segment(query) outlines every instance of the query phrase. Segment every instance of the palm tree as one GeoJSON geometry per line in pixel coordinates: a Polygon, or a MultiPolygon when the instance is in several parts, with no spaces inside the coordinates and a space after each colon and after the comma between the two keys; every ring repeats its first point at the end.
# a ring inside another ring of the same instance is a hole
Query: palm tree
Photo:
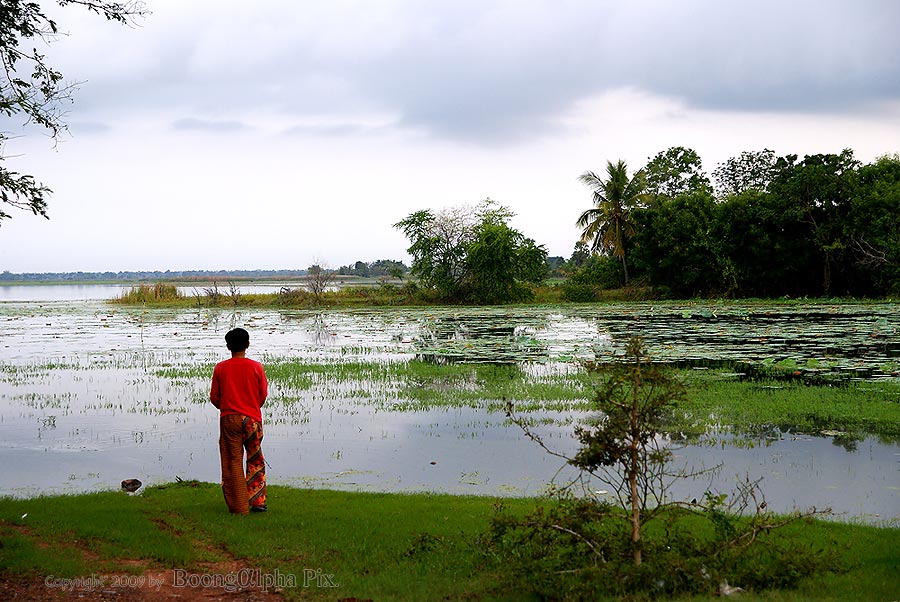
{"type": "Polygon", "coordinates": [[[590,187],[593,193],[594,207],[583,212],[577,221],[577,225],[582,228],[581,241],[588,244],[592,252],[611,253],[620,258],[623,265],[625,284],[629,281],[626,259],[626,240],[634,234],[634,228],[630,218],[631,210],[647,200],[645,171],[641,169],[629,179],[627,167],[624,161],[620,160],[615,164],[607,162],[607,179],[602,179],[593,172],[588,171],[579,176],[579,181],[590,187]]]}

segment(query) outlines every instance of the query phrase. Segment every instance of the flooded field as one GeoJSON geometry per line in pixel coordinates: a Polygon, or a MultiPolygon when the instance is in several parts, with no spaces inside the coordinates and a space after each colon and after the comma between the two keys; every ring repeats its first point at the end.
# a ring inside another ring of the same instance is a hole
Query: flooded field
{"type": "MultiPolygon", "coordinates": [[[[183,478],[218,481],[217,412],[208,402],[208,382],[214,362],[227,358],[222,335],[239,324],[251,331],[250,355],[265,362],[271,383],[264,444],[271,482],[301,486],[396,491],[426,490],[479,494],[532,495],[541,493],[562,467],[560,460],[547,455],[504,420],[501,397],[515,400],[549,444],[563,453],[574,450],[573,428],[590,390],[579,367],[581,360],[613,360],[629,335],[641,334],[656,360],[708,370],[727,365],[741,373],[772,367],[813,379],[896,379],[900,373],[900,316],[895,305],[790,306],[667,304],[653,305],[266,311],[184,310],[124,308],[95,301],[0,302],[0,495],[27,495],[115,487],[122,479],[135,477],[151,483],[183,478]]],[[[770,508],[831,507],[848,519],[881,522],[900,519],[900,449],[896,441],[870,436],[843,445],[839,437],[768,430],[735,443],[713,433],[677,450],[677,461],[689,466],[723,464],[713,482],[684,482],[676,493],[695,498],[711,487],[726,490],[737,479],[762,477],[770,508]]]]}

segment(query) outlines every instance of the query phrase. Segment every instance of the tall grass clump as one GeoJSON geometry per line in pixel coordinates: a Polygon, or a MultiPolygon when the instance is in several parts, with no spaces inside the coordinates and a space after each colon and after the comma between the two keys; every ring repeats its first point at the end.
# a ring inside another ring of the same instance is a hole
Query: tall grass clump
{"type": "Polygon", "coordinates": [[[184,297],[175,285],[160,283],[156,283],[152,285],[143,284],[133,287],[128,291],[113,299],[114,302],[124,304],[156,303],[160,302],[179,301],[184,297]]]}

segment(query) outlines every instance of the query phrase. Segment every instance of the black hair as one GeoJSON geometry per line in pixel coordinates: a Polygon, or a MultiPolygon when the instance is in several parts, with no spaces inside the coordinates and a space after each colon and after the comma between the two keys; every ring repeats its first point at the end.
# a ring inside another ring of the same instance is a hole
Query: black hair
{"type": "Polygon", "coordinates": [[[226,345],[229,350],[233,352],[241,352],[246,350],[249,346],[249,334],[244,328],[236,328],[229,331],[225,336],[226,345]]]}

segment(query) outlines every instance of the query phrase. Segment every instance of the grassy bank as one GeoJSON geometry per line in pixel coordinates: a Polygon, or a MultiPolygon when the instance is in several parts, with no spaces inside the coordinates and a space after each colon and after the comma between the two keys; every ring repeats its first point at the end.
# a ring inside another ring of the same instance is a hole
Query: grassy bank
{"type": "MultiPolygon", "coordinates": [[[[301,279],[272,293],[245,294],[241,292],[241,285],[254,283],[244,281],[214,282],[160,282],[152,284],[137,284],[109,303],[125,305],[149,305],[163,307],[256,307],[260,308],[361,307],[385,307],[453,305],[439,298],[434,291],[422,289],[413,281],[364,281],[350,280],[340,283],[337,290],[327,290],[317,293],[310,292],[306,283],[301,279]],[[178,286],[194,288],[191,294],[183,294],[178,290],[178,286]]],[[[682,303],[690,302],[719,304],[737,302],[748,304],[781,304],[788,305],[825,303],[829,304],[893,302],[892,299],[875,300],[842,298],[809,299],[802,298],[754,299],[673,299],[648,286],[630,286],[616,289],[596,289],[588,299],[581,299],[575,302],[621,303],[626,302],[682,303]]],[[[520,302],[526,304],[564,304],[574,301],[566,295],[564,283],[550,282],[540,286],[531,286],[529,298],[520,302]]]]}
{"type": "MultiPolygon", "coordinates": [[[[32,592],[69,578],[124,573],[137,576],[177,567],[198,574],[253,567],[268,575],[296,576],[296,582],[280,591],[285,599],[434,600],[521,600],[530,598],[508,579],[504,567],[485,554],[479,538],[487,529],[497,501],[491,498],[357,493],[270,487],[268,514],[228,516],[218,485],[188,482],[151,488],[136,496],[113,492],[22,500],[0,499],[0,575],[7,582],[31,585],[32,592]]],[[[900,573],[900,530],[820,522],[793,525],[784,535],[816,547],[830,546],[839,551],[846,570],[805,580],[797,590],[746,594],[743,600],[894,600],[898,594],[896,575],[900,573]]],[[[529,499],[504,500],[507,511],[521,515],[548,501],[529,499]]]]}
{"type": "MultiPolygon", "coordinates": [[[[406,307],[452,305],[440,299],[435,292],[418,287],[412,280],[362,284],[344,283],[336,290],[327,290],[317,293],[310,292],[303,283],[285,287],[274,293],[246,294],[240,292],[240,283],[220,283],[194,284],[193,294],[182,294],[174,283],[139,284],[109,302],[115,304],[184,308],[195,307],[210,308],[214,307],[271,308],[307,308],[406,307]]],[[[596,300],[606,302],[645,301],[658,299],[651,289],[645,287],[635,288],[629,288],[604,291],[596,295],[596,300]]],[[[542,304],[566,303],[562,287],[551,284],[531,288],[531,296],[523,303],[542,304]]]]}

